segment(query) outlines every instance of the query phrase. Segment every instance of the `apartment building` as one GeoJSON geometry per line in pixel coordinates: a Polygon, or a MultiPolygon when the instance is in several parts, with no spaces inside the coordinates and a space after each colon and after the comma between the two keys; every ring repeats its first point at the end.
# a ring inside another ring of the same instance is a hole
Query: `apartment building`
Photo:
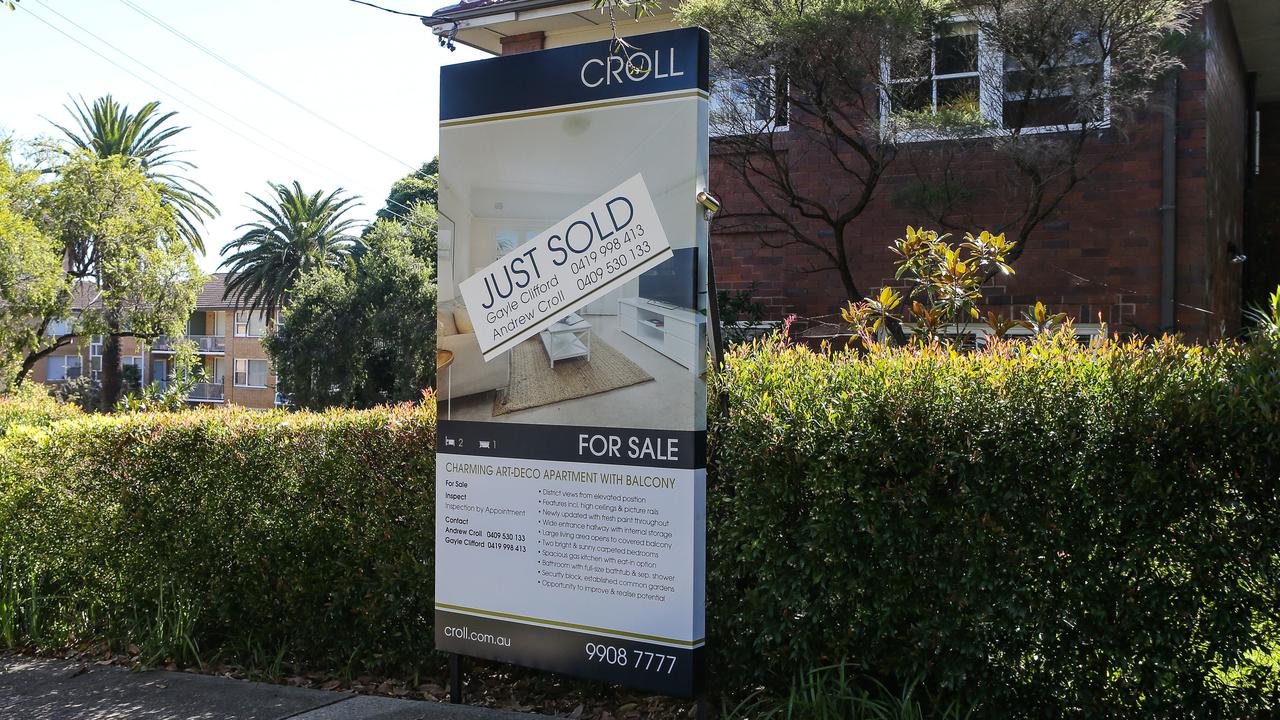
{"type": "MultiPolygon", "coordinates": [[[[1275,0],[1211,0],[1193,29],[1170,97],[1160,98],[1174,110],[1167,115],[1152,107],[1124,133],[1105,128],[1088,142],[1085,154],[1093,172],[1039,228],[1017,264],[1017,274],[985,289],[985,306],[1003,316],[1018,317],[1038,299],[1086,324],[1101,318],[1117,330],[1151,333],[1174,330],[1197,340],[1237,333],[1244,305],[1261,300],[1280,280],[1280,121],[1280,3],[1275,0]]],[[[722,290],[751,290],[773,318],[829,316],[848,299],[835,272],[812,272],[826,262],[814,248],[783,244],[788,233],[766,222],[729,226],[717,219],[710,231],[717,283],[722,290]]],[[[607,39],[611,25],[588,0],[460,0],[439,9],[427,24],[440,37],[500,56],[607,39]]],[[[850,274],[861,290],[895,284],[890,244],[908,226],[929,222],[896,199],[919,183],[914,166],[926,166],[948,140],[900,142],[896,161],[880,180],[883,189],[847,229],[850,274]]],[[[766,122],[797,187],[816,196],[858,189],[840,184],[847,173],[825,163],[821,134],[809,131],[788,108],[763,107],[746,84],[718,81],[712,68],[711,103],[751,108],[766,122]]],[[[972,193],[972,230],[999,225],[1004,190],[991,140],[967,144],[954,160],[955,183],[972,193]]],[[[758,213],[761,204],[726,160],[731,151],[712,127],[709,189],[723,201],[722,216],[758,213]]],[[[637,21],[617,22],[619,34],[633,35],[677,27],[669,6],[637,21]]],[[[984,48],[980,31],[959,21],[937,39],[934,56],[961,41],[984,48]]],[[[991,53],[978,53],[953,75],[936,73],[924,82],[925,96],[944,83],[977,75],[991,53]]],[[[797,215],[789,220],[812,237],[831,237],[830,228],[797,215]]],[[[997,52],[995,77],[1011,82],[997,52]]],[[[993,104],[991,119],[1003,128],[998,102],[993,104]]],[[[1057,121],[1037,130],[1051,132],[1057,121]]]]}
{"type": "MultiPolygon", "coordinates": [[[[274,313],[249,311],[237,308],[232,300],[224,298],[225,273],[209,276],[198,296],[196,308],[188,322],[184,339],[195,342],[208,381],[197,384],[189,399],[193,405],[232,404],[250,408],[268,409],[281,405],[276,389],[276,379],[261,339],[278,319],[274,313]]],[[[35,379],[54,385],[85,375],[97,378],[102,370],[102,337],[92,337],[88,342],[78,341],[59,349],[37,363],[32,372],[35,379]]],[[[174,342],[179,338],[159,337],[147,347],[134,338],[122,338],[122,365],[137,367],[143,385],[166,384],[174,375],[174,342]]],[[[48,329],[50,335],[64,334],[70,330],[70,322],[58,322],[48,329]]],[[[73,311],[82,310],[91,299],[81,295],[73,304],[73,311]]]]}

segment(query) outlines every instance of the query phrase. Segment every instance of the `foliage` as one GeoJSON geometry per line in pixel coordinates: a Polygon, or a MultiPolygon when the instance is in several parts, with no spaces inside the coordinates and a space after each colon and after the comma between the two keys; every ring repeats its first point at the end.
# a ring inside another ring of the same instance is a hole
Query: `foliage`
{"type": "Polygon", "coordinates": [[[220,254],[232,253],[220,265],[228,270],[225,294],[253,310],[271,311],[282,307],[290,291],[302,275],[316,268],[340,268],[360,245],[359,239],[348,233],[359,223],[356,219],[342,217],[359,204],[358,197],[348,195],[340,188],[325,195],[323,190],[308,195],[295,180],[291,186],[271,184],[275,197],[268,200],[249,194],[258,206],[250,208],[257,220],[238,226],[247,230],[242,236],[226,245],[220,254]]]}
{"type": "Polygon", "coordinates": [[[438,213],[434,205],[419,202],[412,205],[410,209],[398,220],[379,219],[365,230],[362,240],[367,244],[389,241],[393,236],[406,239],[413,254],[435,269],[437,259],[437,241],[438,213]]]}
{"type": "MultiPolygon", "coordinates": [[[[904,303],[903,295],[885,286],[876,297],[848,303],[840,314],[859,339],[871,343],[873,334],[884,328],[908,323],[914,330],[914,338],[926,342],[957,342],[964,336],[956,333],[957,325],[981,318],[977,306],[982,299],[981,288],[992,276],[1014,273],[1006,259],[1014,246],[1003,236],[984,231],[976,236],[967,232],[962,242],[955,244],[948,241],[950,236],[908,226],[905,237],[897,240],[890,249],[897,258],[895,280],[906,283],[906,314],[898,310],[904,303]]],[[[1047,332],[1065,319],[1065,314],[1048,315],[1044,306],[1037,302],[1036,309],[1026,322],[1009,322],[989,312],[987,323],[995,337],[1002,337],[1014,326],[1034,327],[1038,332],[1047,332]]]]}
{"type": "Polygon", "coordinates": [[[406,217],[417,205],[424,204],[433,208],[438,204],[438,186],[439,158],[437,157],[422,165],[419,169],[400,179],[393,184],[382,209],[378,211],[376,217],[380,220],[389,220],[406,221],[406,217]]]}
{"type": "Polygon", "coordinates": [[[44,233],[36,221],[37,171],[13,166],[9,156],[10,144],[0,139],[0,392],[4,391],[16,374],[23,358],[41,343],[40,326],[35,320],[57,312],[61,306],[59,294],[63,287],[62,258],[56,243],[44,233]]]}
{"type": "Polygon", "coordinates": [[[59,383],[49,391],[58,402],[76,407],[88,413],[102,409],[102,386],[101,381],[85,374],[78,377],[59,383]]]}
{"type": "Polygon", "coordinates": [[[46,386],[39,384],[25,384],[9,394],[0,395],[0,438],[14,425],[22,425],[38,428],[46,427],[59,420],[78,418],[83,415],[79,408],[61,403],[54,399],[46,386]]]}
{"type": "MultiPolygon", "coordinates": [[[[40,427],[16,426],[0,439],[0,628],[4,645],[59,647],[90,638],[108,640],[118,651],[135,642],[149,662],[206,660],[216,653],[233,662],[266,655],[324,668],[415,669],[432,662],[434,402],[421,405],[319,414],[224,410],[86,416],[49,424],[41,409],[40,427]]],[[[0,399],[0,423],[11,401],[0,399]]]]}
{"type": "Polygon", "coordinates": [[[758,284],[753,282],[749,288],[735,291],[717,290],[718,311],[723,334],[723,340],[726,345],[747,342],[762,334],[761,330],[766,314],[766,307],[752,297],[758,288],[758,284]]]}
{"type": "Polygon", "coordinates": [[[1245,317],[1253,324],[1252,333],[1261,340],[1273,340],[1280,339],[1280,286],[1268,296],[1267,304],[1259,304],[1249,307],[1245,313],[1245,317]]]}
{"type": "MultiPolygon", "coordinates": [[[[117,406],[119,410],[135,412],[168,411],[178,411],[184,409],[195,385],[208,381],[196,343],[190,340],[179,340],[172,343],[173,376],[162,383],[152,383],[144,387],[137,387],[134,394],[126,395],[117,406]]],[[[137,380],[139,386],[141,378],[139,373],[137,380]]]]}
{"type": "Polygon", "coordinates": [[[938,708],[939,703],[928,698],[922,702],[919,681],[909,683],[899,692],[894,692],[874,678],[858,676],[845,662],[835,665],[818,668],[802,673],[785,697],[775,697],[763,692],[754,693],[725,713],[726,720],[927,720],[961,720],[971,715],[954,702],[938,708]]]}
{"type": "Polygon", "coordinates": [[[161,186],[141,172],[129,158],[117,155],[101,158],[82,153],[68,157],[57,169],[58,177],[45,188],[40,208],[48,232],[65,251],[65,271],[59,309],[33,321],[41,330],[56,318],[74,318],[71,335],[44,339],[42,346],[25,357],[23,373],[30,370],[36,360],[77,337],[104,335],[110,340],[104,347],[102,401],[104,410],[112,408],[120,390],[119,338],[126,334],[147,339],[164,334],[181,334],[192,311],[203,280],[190,249],[181,238],[161,186]],[[71,300],[78,292],[82,305],[73,316],[71,300]]]}
{"type": "Polygon", "coordinates": [[[410,240],[384,220],[366,237],[367,249],[357,263],[343,270],[323,268],[302,276],[286,309],[283,327],[263,342],[273,361],[280,388],[296,406],[319,409],[332,406],[367,407],[379,404],[417,399],[433,382],[435,370],[435,345],[434,324],[422,320],[436,315],[436,291],[432,265],[417,254],[410,240]]]}
{"type": "Polygon", "coordinates": [[[179,152],[168,142],[188,128],[168,124],[177,112],[159,113],[159,101],[148,102],[135,113],[109,95],[95,99],[91,107],[82,97],[67,109],[77,122],[75,130],[54,123],[75,149],[67,154],[73,157],[80,153],[87,153],[97,158],[124,157],[136,162],[147,178],[157,183],[164,204],[173,210],[179,234],[193,249],[203,253],[204,248],[199,229],[203,221],[217,216],[218,209],[205,194],[207,190],[197,182],[178,173],[195,168],[194,163],[177,157],[179,152]]]}
{"type": "Polygon", "coordinates": [[[1280,613],[1280,453],[1280,343],[1187,347],[1167,339],[1150,344],[1109,341],[1084,349],[1066,331],[1021,342],[996,342],[983,351],[960,355],[940,345],[820,354],[776,338],[732,351],[711,386],[733,410],[715,424],[716,487],[709,495],[708,644],[718,676],[733,689],[786,684],[795,668],[852,657],[892,688],[917,677],[990,717],[1265,717],[1280,709],[1280,668],[1264,659],[1280,646],[1275,630],[1280,613]]]}
{"type": "MultiPolygon", "coordinates": [[[[971,707],[979,717],[1271,717],[1280,701],[1280,556],[1280,455],[1280,341],[1205,347],[1111,341],[1086,349],[1062,332],[961,355],[938,345],[821,354],[788,344],[784,335],[734,349],[709,385],[733,410],[713,420],[715,475],[708,493],[708,648],[712,677],[731,698],[767,689],[738,708],[754,717],[859,717],[889,709],[915,717],[945,717],[971,707]],[[855,657],[856,669],[822,668],[855,657]],[[821,668],[798,679],[797,668],[821,668]]],[[[87,416],[35,396],[0,400],[0,631],[4,643],[49,647],[104,637],[120,648],[135,641],[153,658],[279,658],[317,669],[410,671],[431,661],[434,404],[324,413],[209,411],[87,416]]]]}

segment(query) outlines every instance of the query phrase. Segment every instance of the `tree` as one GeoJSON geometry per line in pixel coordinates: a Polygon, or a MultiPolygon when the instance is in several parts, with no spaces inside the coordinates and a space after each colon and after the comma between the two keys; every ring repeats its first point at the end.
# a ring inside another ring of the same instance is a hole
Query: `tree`
{"type": "Polygon", "coordinates": [[[422,202],[434,208],[438,203],[438,184],[439,160],[438,156],[425,163],[417,170],[394,183],[382,208],[377,213],[377,219],[390,220],[402,219],[416,206],[422,202]]]}
{"type": "Polygon", "coordinates": [[[179,233],[195,251],[204,252],[204,247],[199,228],[203,221],[215,217],[219,211],[205,194],[207,190],[200,184],[177,173],[197,167],[193,163],[176,157],[179,151],[167,142],[188,128],[168,124],[177,112],[159,113],[159,101],[148,102],[135,114],[108,94],[95,100],[91,107],[82,98],[66,109],[76,120],[77,128],[73,130],[58,124],[54,124],[75,148],[101,158],[120,156],[136,161],[147,177],[158,182],[164,203],[174,210],[179,233]]]}
{"type": "Polygon", "coordinates": [[[959,166],[964,152],[978,145],[991,146],[1007,165],[995,175],[1014,186],[994,189],[991,200],[1007,207],[1005,220],[991,229],[1012,236],[1011,262],[1030,244],[1035,230],[1092,170],[1085,145],[1106,124],[1118,131],[1148,102],[1156,81],[1179,62],[1165,38],[1186,28],[1202,3],[1196,0],[692,0],[676,9],[681,24],[705,26],[715,39],[713,62],[721,88],[736,87],[738,100],[718,104],[711,121],[719,133],[723,160],[751,197],[751,208],[727,207],[717,220],[723,230],[762,231],[768,247],[809,247],[819,259],[808,271],[837,273],[849,299],[862,298],[853,275],[851,247],[860,241],[851,228],[876,196],[889,169],[907,156],[920,182],[894,198],[949,230],[971,225],[961,214],[977,202],[959,166]],[[954,83],[934,79],[938,62],[972,68],[978,77],[954,83]],[[805,173],[824,177],[824,183],[806,182],[805,173]],[[906,149],[906,140],[934,142],[906,149]],[[785,122],[789,132],[775,132],[785,122]]]}
{"type": "Polygon", "coordinates": [[[420,399],[421,390],[431,385],[435,372],[434,318],[436,311],[436,289],[431,265],[415,253],[410,240],[385,226],[367,235],[368,248],[358,261],[343,268],[318,267],[301,276],[284,311],[284,324],[265,341],[281,389],[295,405],[315,409],[333,406],[368,407],[379,404],[420,399]]]}
{"type": "Polygon", "coordinates": [[[365,243],[372,243],[377,239],[382,242],[392,237],[400,237],[407,241],[413,254],[435,269],[437,259],[437,241],[438,213],[434,205],[423,202],[415,202],[409,211],[402,214],[401,218],[393,220],[379,219],[365,230],[363,239],[365,243]]]}
{"type": "Polygon", "coordinates": [[[1013,245],[1008,261],[1015,262],[1031,243],[1036,230],[1091,173],[1114,153],[1094,141],[1108,132],[1122,138],[1152,101],[1162,79],[1182,66],[1178,54],[1182,38],[1204,3],[1198,0],[952,0],[950,13],[970,18],[968,25],[1000,54],[1001,62],[979,65],[978,86],[1003,99],[995,109],[999,122],[975,112],[961,122],[939,123],[926,120],[916,136],[936,140],[916,155],[917,192],[907,194],[905,205],[946,230],[957,231],[975,225],[974,209],[1000,209],[1001,215],[991,231],[1009,234],[1013,245]],[[965,176],[956,171],[966,153],[985,144],[992,148],[1005,163],[983,181],[990,195],[983,197],[964,189],[965,176]]]}
{"type": "Polygon", "coordinates": [[[160,183],[148,178],[131,159],[118,155],[102,158],[79,152],[57,166],[57,178],[42,187],[38,210],[46,233],[56,242],[62,257],[63,276],[57,303],[32,320],[40,343],[26,354],[16,379],[20,383],[40,359],[78,338],[101,334],[116,342],[104,342],[101,406],[105,411],[113,408],[121,390],[119,338],[128,336],[147,340],[165,334],[182,334],[203,280],[189,246],[182,237],[160,183]],[[68,331],[52,337],[47,333],[53,321],[67,318],[73,321],[68,331]],[[80,297],[82,308],[73,313],[72,298],[80,297]]]}
{"type": "MultiPolygon", "coordinates": [[[[124,158],[137,167],[159,190],[162,205],[170,212],[178,236],[194,250],[203,253],[204,248],[199,229],[204,220],[215,217],[219,211],[207,196],[205,187],[180,173],[196,168],[192,162],[177,157],[179,151],[169,141],[188,128],[169,123],[177,112],[159,113],[159,101],[148,102],[135,113],[108,94],[97,99],[91,105],[82,98],[66,109],[76,121],[75,130],[55,123],[72,147],[64,152],[68,159],[82,153],[98,158],[124,158]]],[[[109,323],[103,347],[102,396],[106,408],[112,407],[122,387],[120,356],[120,333],[109,323]]],[[[92,244],[92,238],[86,237],[74,242],[92,244]]]]}
{"type": "Polygon", "coordinates": [[[359,223],[356,219],[342,217],[359,203],[357,197],[348,195],[340,188],[325,195],[322,190],[308,195],[296,180],[292,185],[271,184],[275,197],[269,200],[249,194],[259,207],[249,207],[258,220],[238,226],[247,230],[242,236],[224,247],[220,254],[232,253],[220,265],[228,270],[225,294],[253,310],[268,310],[281,307],[293,286],[306,273],[321,268],[340,268],[361,246],[360,239],[347,233],[359,223]]]}
{"type": "Polygon", "coordinates": [[[10,161],[10,143],[0,140],[0,391],[4,391],[15,376],[23,358],[41,343],[35,318],[44,317],[60,309],[60,292],[63,287],[62,257],[55,242],[37,225],[38,171],[16,168],[10,161]]]}

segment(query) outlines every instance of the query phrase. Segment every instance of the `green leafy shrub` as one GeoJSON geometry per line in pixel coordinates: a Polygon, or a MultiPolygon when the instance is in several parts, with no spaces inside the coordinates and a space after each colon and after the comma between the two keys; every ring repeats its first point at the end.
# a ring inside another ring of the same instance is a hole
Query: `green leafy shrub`
{"type": "Polygon", "coordinates": [[[78,407],[58,402],[49,393],[45,386],[34,383],[26,383],[15,394],[0,395],[0,437],[13,425],[24,425],[36,427],[45,427],[59,420],[81,417],[83,413],[78,407]]]}
{"type": "Polygon", "coordinates": [[[1023,343],[997,342],[989,350],[963,355],[937,345],[908,350],[873,346],[867,353],[816,353],[777,338],[731,352],[712,388],[728,397],[730,416],[719,420],[714,435],[719,477],[709,495],[708,635],[715,673],[731,692],[755,686],[786,687],[797,670],[850,658],[894,687],[916,678],[991,717],[1269,717],[1277,708],[1276,623],[1280,616],[1280,355],[1275,343],[1189,347],[1170,341],[1080,347],[1064,332],[1023,343]]]}
{"type": "MultiPolygon", "coordinates": [[[[708,629],[711,679],[751,717],[949,716],[971,708],[981,717],[1263,718],[1276,712],[1280,645],[1280,340],[1265,334],[1252,344],[1187,347],[1171,341],[1078,346],[1067,331],[961,355],[939,345],[817,354],[777,337],[733,350],[709,385],[733,410],[711,423],[714,473],[708,495],[708,629]],[[848,659],[855,682],[826,668],[848,659]]],[[[59,647],[104,638],[119,646],[136,642],[147,660],[223,658],[259,665],[397,671],[432,664],[434,404],[315,414],[232,411],[87,415],[40,397],[0,400],[0,643],[59,647]]]]}
{"type": "Polygon", "coordinates": [[[315,667],[385,669],[420,666],[432,656],[434,404],[355,412],[299,413],[220,411],[87,416],[42,428],[14,427],[0,442],[0,630],[8,629],[5,643],[62,646],[80,640],[106,638],[117,644],[137,643],[149,658],[180,657],[191,662],[218,652],[231,659],[275,654],[315,667]]]}

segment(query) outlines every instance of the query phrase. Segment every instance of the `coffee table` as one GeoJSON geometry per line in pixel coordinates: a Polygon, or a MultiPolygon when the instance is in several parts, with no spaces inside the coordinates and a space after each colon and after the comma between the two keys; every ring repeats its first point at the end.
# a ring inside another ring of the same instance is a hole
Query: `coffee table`
{"type": "Polygon", "coordinates": [[[590,361],[590,334],[591,324],[584,320],[573,323],[557,322],[541,332],[540,336],[549,357],[552,369],[557,361],[580,357],[585,357],[590,361]]]}

